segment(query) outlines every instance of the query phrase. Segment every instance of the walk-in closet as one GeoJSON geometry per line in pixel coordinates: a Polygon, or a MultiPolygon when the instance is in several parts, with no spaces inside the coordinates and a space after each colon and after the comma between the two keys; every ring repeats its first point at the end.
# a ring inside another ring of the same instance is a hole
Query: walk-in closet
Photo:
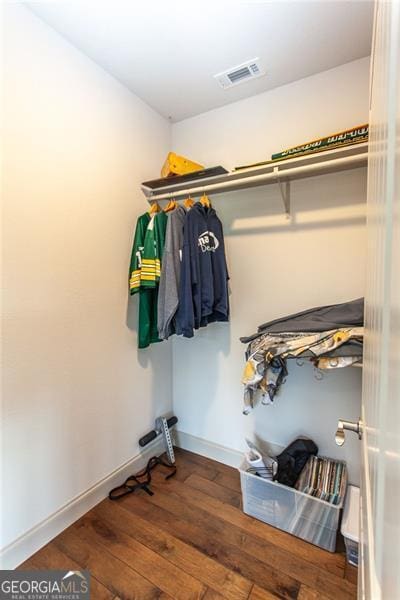
{"type": "Polygon", "coordinates": [[[396,0],[289,0],[144,3],[121,0],[3,1],[2,220],[2,451],[1,456],[0,597],[6,599],[96,600],[199,599],[397,600],[399,596],[400,521],[398,517],[400,436],[399,223],[400,197],[400,2],[396,0]]]}

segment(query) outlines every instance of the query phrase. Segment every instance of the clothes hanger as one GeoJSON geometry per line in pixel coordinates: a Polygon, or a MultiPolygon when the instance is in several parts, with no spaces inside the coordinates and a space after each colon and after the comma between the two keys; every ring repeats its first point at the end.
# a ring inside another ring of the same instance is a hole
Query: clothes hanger
{"type": "Polygon", "coordinates": [[[188,209],[189,209],[194,205],[194,201],[189,194],[188,198],[184,200],[184,207],[188,209]]]}
{"type": "Polygon", "coordinates": [[[177,203],[172,197],[164,209],[165,214],[166,213],[170,212],[176,208],[177,207],[177,203]]]}
{"type": "Polygon", "coordinates": [[[151,206],[148,212],[149,212],[149,215],[152,216],[157,213],[161,211],[161,208],[157,201],[153,202],[152,202],[151,206]]]}
{"type": "Polygon", "coordinates": [[[211,202],[208,196],[204,193],[203,192],[202,198],[201,196],[200,202],[204,207],[209,208],[211,207],[211,202]]]}

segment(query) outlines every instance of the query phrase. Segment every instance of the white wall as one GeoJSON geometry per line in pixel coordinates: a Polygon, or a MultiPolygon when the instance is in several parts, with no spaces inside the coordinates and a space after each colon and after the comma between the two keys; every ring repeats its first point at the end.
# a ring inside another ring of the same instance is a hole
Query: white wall
{"type": "MultiPolygon", "coordinates": [[[[253,333],[260,323],[314,306],[350,300],[363,295],[365,275],[365,225],[366,169],[351,171],[292,183],[292,219],[289,223],[283,215],[278,189],[274,186],[216,196],[213,200],[224,227],[231,282],[231,324],[215,324],[199,332],[194,340],[174,339],[174,411],[180,421],[179,430],[238,451],[243,448],[246,434],[285,446],[299,434],[308,434],[318,444],[321,453],[347,459],[353,482],[358,482],[359,444],[355,437],[348,434],[342,450],[335,446],[334,435],[339,417],[357,421],[360,408],[361,372],[357,368],[328,373],[322,382],[315,381],[310,365],[299,367],[290,362],[288,379],[273,407],[258,406],[251,416],[242,416],[242,387],[240,382],[244,361],[245,346],[239,342],[239,337],[253,333]]],[[[209,166],[221,164],[228,168],[269,158],[272,152],[368,121],[368,89],[369,59],[363,59],[172,125],[173,150],[209,166]]]]}
{"type": "MultiPolygon", "coordinates": [[[[139,182],[156,174],[169,148],[169,124],[27,10],[16,4],[6,7],[3,211],[3,258],[2,515],[1,547],[7,546],[138,453],[137,439],[153,425],[154,417],[172,408],[171,342],[138,354],[136,347],[136,299],[127,303],[127,272],[135,218],[147,208],[138,190],[139,182]]],[[[337,417],[356,418],[359,410],[360,374],[358,370],[330,373],[322,383],[314,382],[310,368],[291,365],[291,375],[274,407],[258,407],[252,416],[242,417],[241,373],[245,348],[237,338],[253,331],[260,322],[317,304],[346,300],[364,293],[364,222],[365,172],[361,170],[296,182],[292,190],[293,220],[288,223],[282,215],[277,190],[273,187],[216,197],[214,203],[224,224],[231,279],[232,318],[230,325],[212,325],[193,340],[174,340],[173,385],[175,408],[182,431],[240,451],[247,434],[285,445],[297,434],[306,433],[314,438],[323,453],[345,457],[352,464],[352,478],[356,479],[358,444],[349,436],[342,451],[332,444],[337,417]]],[[[222,163],[228,167],[269,157],[271,152],[367,120],[368,60],[362,60],[173,125],[173,149],[211,166],[222,163]]]]}
{"type": "Polygon", "coordinates": [[[155,416],[171,409],[171,361],[168,347],[155,346],[138,358],[136,347],[136,298],[128,311],[128,265],[135,219],[148,207],[139,191],[139,183],[157,173],[169,148],[170,124],[24,8],[15,4],[6,6],[4,147],[3,278],[4,292],[3,365],[2,546],[7,545],[138,453],[137,439],[153,427],[155,416]]]}

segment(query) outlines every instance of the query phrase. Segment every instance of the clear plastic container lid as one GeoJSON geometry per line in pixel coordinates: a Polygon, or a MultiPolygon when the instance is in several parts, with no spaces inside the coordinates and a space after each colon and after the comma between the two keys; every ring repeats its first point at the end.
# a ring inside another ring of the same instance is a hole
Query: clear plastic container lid
{"type": "Polygon", "coordinates": [[[360,491],[358,487],[349,485],[347,491],[341,527],[341,532],[344,537],[349,539],[354,542],[359,543],[359,517],[360,511],[359,502],[360,500],[359,495],[360,491]]]}

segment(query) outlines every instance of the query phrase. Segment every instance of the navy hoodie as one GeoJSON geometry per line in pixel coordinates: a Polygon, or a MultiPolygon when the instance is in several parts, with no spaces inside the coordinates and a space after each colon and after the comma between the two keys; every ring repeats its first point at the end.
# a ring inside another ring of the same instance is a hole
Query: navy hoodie
{"type": "Polygon", "coordinates": [[[179,298],[179,306],[176,319],[176,332],[187,337],[193,337],[193,330],[215,321],[229,321],[228,276],[225,253],[222,224],[212,207],[205,207],[198,201],[188,213],[185,220],[179,298]]]}

